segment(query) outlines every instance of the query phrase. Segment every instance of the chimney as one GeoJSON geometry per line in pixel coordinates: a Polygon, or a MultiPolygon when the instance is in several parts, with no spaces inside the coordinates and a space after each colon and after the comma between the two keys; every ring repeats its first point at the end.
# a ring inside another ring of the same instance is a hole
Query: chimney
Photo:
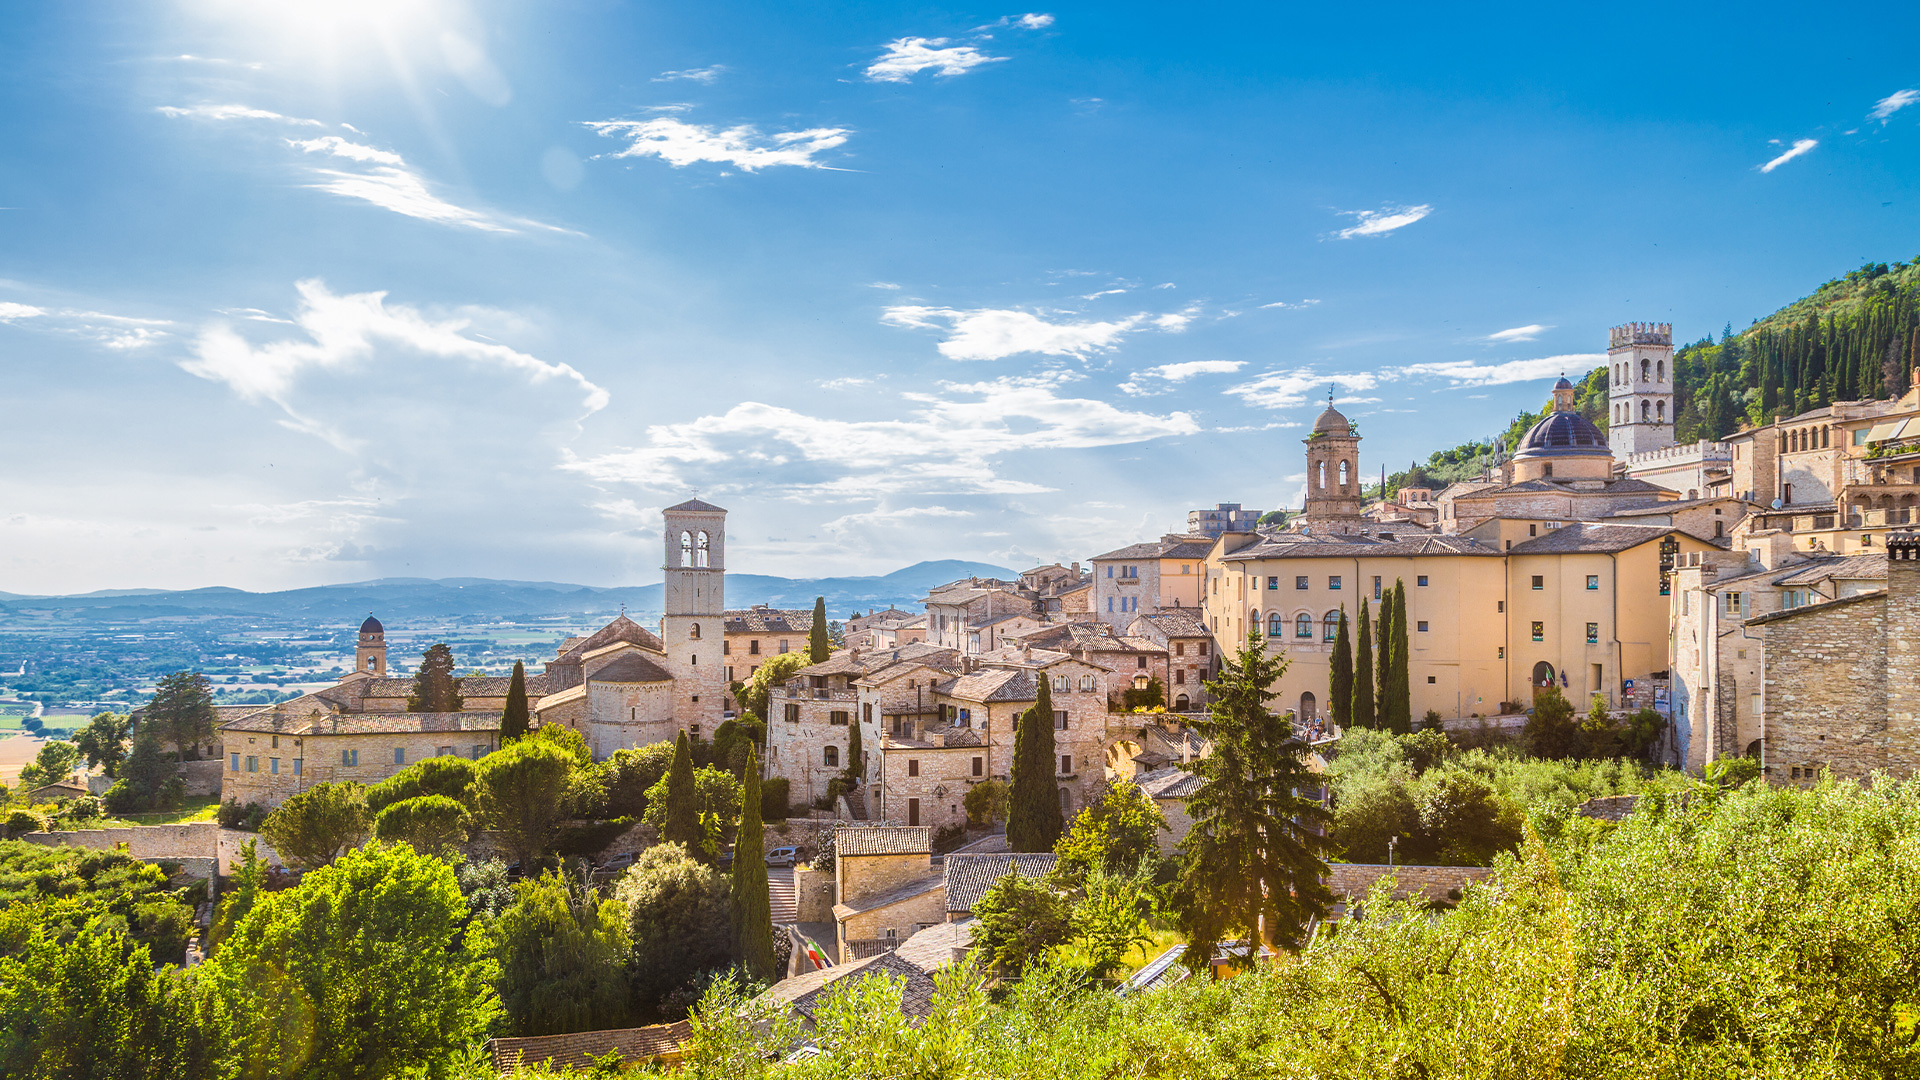
{"type": "Polygon", "coordinates": [[[1032,659],[1032,650],[1030,646],[1021,646],[1021,659],[1023,663],[1030,663],[1032,659]]]}
{"type": "Polygon", "coordinates": [[[859,648],[854,648],[849,650],[849,658],[852,663],[856,665],[859,663],[861,653],[859,648]]]}
{"type": "MultiPolygon", "coordinates": [[[[1078,561],[1074,561],[1071,565],[1071,571],[1076,580],[1080,575],[1081,565],[1078,561]]],[[[1920,370],[1915,373],[1920,375],[1920,370]]]]}

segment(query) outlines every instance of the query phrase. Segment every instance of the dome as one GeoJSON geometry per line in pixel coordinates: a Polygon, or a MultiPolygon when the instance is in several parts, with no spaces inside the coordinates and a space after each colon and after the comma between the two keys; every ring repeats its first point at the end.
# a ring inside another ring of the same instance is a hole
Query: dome
{"type": "Polygon", "coordinates": [[[1566,456],[1613,456],[1605,434],[1578,412],[1564,410],[1553,412],[1532,427],[1520,441],[1515,455],[1515,459],[1566,456]]]}
{"type": "Polygon", "coordinates": [[[1313,428],[1315,434],[1326,433],[1349,434],[1351,430],[1350,421],[1330,404],[1316,421],[1313,428]]]}
{"type": "Polygon", "coordinates": [[[1575,389],[1574,385],[1563,375],[1555,384],[1553,390],[1571,390],[1575,389]]]}
{"type": "Polygon", "coordinates": [[[383,625],[374,617],[370,614],[361,625],[359,632],[362,634],[383,634],[384,630],[383,625]]]}

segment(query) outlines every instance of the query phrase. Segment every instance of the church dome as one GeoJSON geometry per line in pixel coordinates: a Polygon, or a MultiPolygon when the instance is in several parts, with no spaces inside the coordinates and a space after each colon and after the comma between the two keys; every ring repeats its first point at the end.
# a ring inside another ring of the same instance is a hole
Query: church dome
{"type": "Polygon", "coordinates": [[[383,625],[374,617],[370,614],[361,625],[359,631],[362,634],[383,634],[384,630],[383,625]]]}
{"type": "Polygon", "coordinates": [[[1515,459],[1569,456],[1611,456],[1612,452],[1605,434],[1578,412],[1564,410],[1553,412],[1532,427],[1520,441],[1515,454],[1515,459]]]}
{"type": "Polygon", "coordinates": [[[1557,390],[1571,390],[1575,389],[1574,385],[1563,375],[1558,380],[1552,389],[1557,390]]]}
{"type": "Polygon", "coordinates": [[[1313,428],[1314,434],[1331,433],[1343,435],[1349,434],[1351,430],[1351,425],[1349,420],[1329,403],[1327,408],[1316,421],[1313,428]]]}

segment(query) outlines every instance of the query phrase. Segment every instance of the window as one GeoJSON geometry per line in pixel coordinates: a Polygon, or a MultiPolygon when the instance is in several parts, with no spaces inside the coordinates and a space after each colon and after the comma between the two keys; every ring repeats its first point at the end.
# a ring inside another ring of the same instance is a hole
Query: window
{"type": "Polygon", "coordinates": [[[723,639],[723,656],[731,655],[731,641],[723,639]]]}
{"type": "Polygon", "coordinates": [[[1328,589],[1333,590],[1340,590],[1342,587],[1342,579],[1337,574],[1329,577],[1328,589]]]}
{"type": "Polygon", "coordinates": [[[1599,624],[1595,622],[1588,622],[1586,625],[1586,642],[1589,644],[1598,644],[1599,640],[1599,624]]]}
{"type": "Polygon", "coordinates": [[[700,625],[698,623],[690,624],[689,633],[689,638],[695,640],[699,639],[701,635],[700,625]]]}
{"type": "Polygon", "coordinates": [[[840,710],[830,711],[830,724],[838,726],[848,726],[850,719],[849,712],[840,710]]]}
{"type": "Polygon", "coordinates": [[[297,777],[303,775],[303,758],[294,758],[292,761],[292,774],[297,777]]]}
{"type": "Polygon", "coordinates": [[[1544,589],[1544,575],[1531,575],[1531,589],[1535,591],[1540,591],[1544,589]]]}
{"type": "Polygon", "coordinates": [[[1174,642],[1174,656],[1185,656],[1185,642],[1174,642]]]}
{"type": "Polygon", "coordinates": [[[800,708],[798,704],[789,703],[784,706],[784,718],[790,722],[798,722],[800,719],[800,708]]]}
{"type": "MultiPolygon", "coordinates": [[[[1147,669],[1148,665],[1148,658],[1144,655],[1137,658],[1137,668],[1143,670],[1147,669]]],[[[1090,685],[1082,688],[1085,689],[1091,689],[1090,685]]],[[[1083,677],[1084,680],[1090,680],[1090,677],[1083,677]]]]}
{"type": "Polygon", "coordinates": [[[1112,566],[1106,567],[1107,571],[1106,575],[1109,579],[1113,578],[1114,574],[1113,572],[1114,568],[1112,566]]]}
{"type": "Polygon", "coordinates": [[[979,777],[983,775],[984,771],[984,759],[978,756],[972,757],[972,776],[979,777]]]}
{"type": "Polygon", "coordinates": [[[1056,674],[1052,680],[1052,687],[1054,691],[1062,693],[1068,692],[1070,688],[1070,677],[1063,674],[1056,674]]]}
{"type": "Polygon", "coordinates": [[[1328,611],[1323,618],[1323,640],[1331,642],[1337,639],[1340,620],[1340,614],[1336,611],[1328,611]]]}
{"type": "Polygon", "coordinates": [[[1068,730],[1068,712],[1056,710],[1054,713],[1054,724],[1055,730],[1062,731],[1068,730]]]}
{"type": "Polygon", "coordinates": [[[1270,614],[1268,626],[1268,636],[1277,638],[1284,634],[1284,618],[1280,612],[1274,612],[1270,614]]]}
{"type": "Polygon", "coordinates": [[[1531,639],[1535,642],[1544,642],[1544,623],[1540,621],[1535,621],[1531,623],[1531,639]]]}
{"type": "Polygon", "coordinates": [[[760,641],[756,639],[749,640],[749,655],[760,655],[760,641]]]}
{"type": "Polygon", "coordinates": [[[1072,771],[1072,759],[1071,755],[1061,755],[1060,760],[1060,773],[1069,775],[1072,771]]]}
{"type": "Polygon", "coordinates": [[[1310,578],[1306,575],[1296,576],[1296,590],[1306,590],[1310,588],[1310,578]]]}
{"type": "Polygon", "coordinates": [[[1311,639],[1313,632],[1313,620],[1310,614],[1302,612],[1295,619],[1295,637],[1301,639],[1311,639]]]}
{"type": "Polygon", "coordinates": [[[245,758],[246,764],[246,772],[258,772],[258,757],[249,755],[245,758]]]}
{"type": "Polygon", "coordinates": [[[683,531],[681,538],[681,567],[692,567],[694,564],[692,538],[689,532],[683,531]]]}
{"type": "Polygon", "coordinates": [[[908,759],[907,764],[907,775],[910,777],[918,777],[920,774],[918,759],[908,759]]]}
{"type": "Polygon", "coordinates": [[[1181,573],[1184,575],[1191,575],[1191,568],[1190,564],[1181,564],[1181,573]]]}
{"type": "Polygon", "coordinates": [[[1529,531],[1529,537],[1538,536],[1537,525],[1529,523],[1528,527],[1529,531]]]}
{"type": "MultiPolygon", "coordinates": [[[[908,826],[918,826],[920,821],[920,801],[917,797],[907,799],[908,807],[908,826]]],[[[888,927],[886,931],[886,937],[890,939],[897,937],[897,928],[888,927]]]]}
{"type": "Polygon", "coordinates": [[[1203,656],[1208,655],[1209,646],[1207,642],[1202,641],[1197,643],[1198,651],[1198,655],[1203,656]]]}
{"type": "Polygon", "coordinates": [[[241,768],[240,759],[241,755],[235,752],[230,755],[231,772],[239,772],[241,768]]]}
{"type": "Polygon", "coordinates": [[[275,749],[279,748],[279,736],[275,735],[270,738],[270,746],[275,749]]]}
{"type": "Polygon", "coordinates": [[[782,639],[779,643],[779,654],[783,655],[788,653],[790,649],[790,644],[788,640],[782,639]]]}
{"type": "Polygon", "coordinates": [[[1416,631],[1424,633],[1429,631],[1429,625],[1427,621],[1422,620],[1416,622],[1416,631]]]}
{"type": "Polygon", "coordinates": [[[699,531],[697,539],[696,562],[697,567],[705,568],[709,566],[709,535],[704,531],[699,531]]]}
{"type": "Polygon", "coordinates": [[[971,727],[971,717],[970,708],[958,708],[958,723],[962,726],[971,727]]]}
{"type": "Polygon", "coordinates": [[[1599,575],[1587,575],[1586,582],[1586,588],[1591,591],[1597,591],[1600,587],[1600,582],[1599,575]]]}
{"type": "Polygon", "coordinates": [[[488,749],[486,745],[482,744],[476,744],[471,747],[471,756],[473,760],[478,760],[487,755],[488,749]]]}
{"type": "Polygon", "coordinates": [[[1416,587],[1427,587],[1429,584],[1429,578],[1425,575],[1418,575],[1416,578],[1416,587]]]}
{"type": "Polygon", "coordinates": [[[1496,613],[1504,613],[1504,600],[1498,600],[1496,603],[1496,613]]]}
{"type": "Polygon", "coordinates": [[[1114,609],[1114,597],[1107,597],[1107,610],[1110,614],[1114,609]]]}
{"type": "Polygon", "coordinates": [[[1184,685],[1185,681],[1186,669],[1175,669],[1173,672],[1173,680],[1176,685],[1184,685]]]}
{"type": "Polygon", "coordinates": [[[406,750],[402,747],[395,747],[393,754],[393,760],[395,765],[405,765],[406,761],[406,750]]]}
{"type": "Polygon", "coordinates": [[[270,775],[279,775],[280,771],[280,759],[276,757],[269,758],[269,771],[270,775]]]}
{"type": "MultiPolygon", "coordinates": [[[[1083,675],[1080,680],[1080,692],[1093,692],[1095,689],[1095,677],[1090,675],[1083,675]]],[[[1146,659],[1142,656],[1140,665],[1144,667],[1146,663],[1146,659]]]]}
{"type": "Polygon", "coordinates": [[[1725,614],[1730,617],[1739,617],[1742,613],[1742,594],[1738,591],[1725,593],[1725,614]]]}
{"type": "Polygon", "coordinates": [[[1433,685],[1437,684],[1437,677],[1430,675],[1427,678],[1427,682],[1429,685],[1433,685]]]}
{"type": "Polygon", "coordinates": [[[1496,659],[1503,660],[1505,659],[1505,650],[1504,646],[1499,646],[1497,649],[1497,654],[1496,659]]]}
{"type": "Polygon", "coordinates": [[[1379,576],[1373,576],[1372,580],[1373,598],[1377,602],[1382,599],[1382,578],[1379,576]]]}
{"type": "Polygon", "coordinates": [[[358,750],[341,750],[341,765],[344,767],[352,767],[357,766],[358,750]]]}
{"type": "Polygon", "coordinates": [[[826,745],[823,750],[823,757],[824,765],[828,767],[839,767],[839,747],[832,745],[826,745]]]}

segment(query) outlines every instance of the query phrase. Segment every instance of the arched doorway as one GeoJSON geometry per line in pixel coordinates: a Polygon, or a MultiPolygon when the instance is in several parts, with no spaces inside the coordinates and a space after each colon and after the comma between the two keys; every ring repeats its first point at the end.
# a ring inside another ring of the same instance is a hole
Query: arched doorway
{"type": "Polygon", "coordinates": [[[1533,668],[1531,683],[1536,696],[1541,689],[1555,686],[1555,672],[1551,664],[1541,660],[1533,668]]]}
{"type": "Polygon", "coordinates": [[[1301,694],[1298,718],[1303,723],[1312,723],[1316,718],[1317,699],[1313,693],[1309,691],[1301,694]]]}
{"type": "Polygon", "coordinates": [[[1190,699],[1188,695],[1183,693],[1176,696],[1175,703],[1175,711],[1182,712],[1190,711],[1190,699]]]}

